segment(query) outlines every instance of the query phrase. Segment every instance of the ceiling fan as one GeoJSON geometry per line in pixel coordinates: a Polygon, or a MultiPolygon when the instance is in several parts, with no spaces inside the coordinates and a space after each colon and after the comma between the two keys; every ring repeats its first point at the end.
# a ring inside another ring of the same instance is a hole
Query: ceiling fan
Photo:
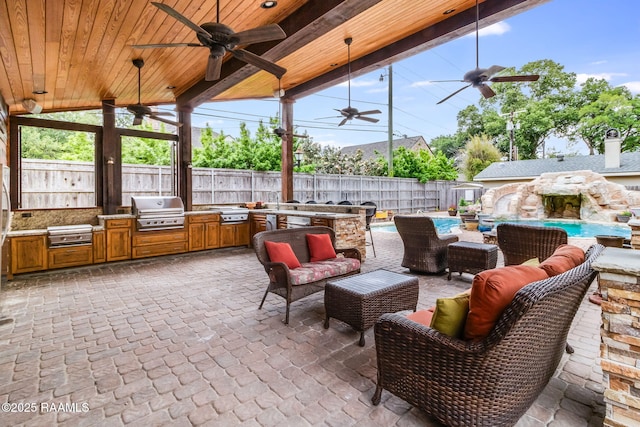
{"type": "Polygon", "coordinates": [[[236,33],[229,27],[219,22],[219,0],[216,4],[216,23],[208,22],[199,26],[191,21],[169,6],[158,2],[150,2],[155,6],[188,27],[195,31],[200,43],[172,43],[133,45],[134,48],[188,47],[207,47],[210,52],[205,75],[205,80],[212,81],[220,78],[221,71],[224,55],[228,52],[238,59],[268,72],[280,78],[287,70],[247,50],[235,48],[239,45],[245,45],[281,39],[287,37],[281,27],[276,24],[267,25],[236,33]]]}
{"type": "Polygon", "coordinates": [[[518,82],[537,81],[540,75],[518,75],[502,76],[492,77],[506,68],[495,64],[488,68],[479,68],[479,1],[476,0],[476,19],[475,23],[476,43],[476,69],[467,72],[464,76],[462,80],[446,80],[437,82],[464,82],[469,83],[436,103],[440,104],[467,88],[472,86],[478,89],[485,98],[490,98],[496,95],[492,88],[486,82],[518,82]]]}
{"type": "Polygon", "coordinates": [[[352,42],[352,38],[348,37],[344,41],[348,48],[348,107],[344,108],[340,110],[335,109],[335,111],[338,111],[343,119],[337,126],[341,126],[352,119],[357,119],[373,123],[377,123],[379,119],[368,117],[365,116],[372,114],[381,114],[381,111],[377,110],[372,110],[360,112],[356,108],[352,107],[351,108],[350,89],[351,61],[350,60],[350,46],[352,42]]]}
{"type": "Polygon", "coordinates": [[[138,70],[138,103],[129,105],[126,107],[128,111],[134,115],[133,125],[136,126],[141,124],[144,117],[146,116],[151,119],[166,123],[177,127],[181,127],[182,123],[177,122],[158,117],[162,115],[167,115],[171,116],[173,114],[166,112],[158,112],[154,111],[149,107],[141,103],[141,69],[144,65],[143,59],[139,58],[131,60],[133,64],[138,70]]]}

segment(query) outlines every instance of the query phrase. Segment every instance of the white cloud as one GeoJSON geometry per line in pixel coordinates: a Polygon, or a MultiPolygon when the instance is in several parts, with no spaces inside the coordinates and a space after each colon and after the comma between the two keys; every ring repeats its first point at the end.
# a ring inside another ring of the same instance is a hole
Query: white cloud
{"type": "Polygon", "coordinates": [[[376,88],[367,90],[366,93],[385,93],[389,90],[388,89],[387,87],[384,87],[380,88],[376,88]]]}
{"type": "Polygon", "coordinates": [[[601,65],[607,63],[607,61],[605,60],[598,60],[600,61],[595,61],[590,64],[592,65],[601,65]]]}
{"type": "Polygon", "coordinates": [[[626,74],[622,73],[602,73],[592,74],[582,73],[578,73],[576,76],[578,85],[584,83],[589,78],[602,79],[606,81],[610,81],[613,77],[626,76],[626,74]]]}
{"type": "Polygon", "coordinates": [[[640,94],[640,81],[634,81],[630,82],[624,83],[620,86],[624,86],[626,87],[634,94],[640,94]]]}
{"type": "MultiPolygon", "coordinates": [[[[351,83],[351,87],[367,87],[379,84],[379,80],[365,80],[359,79],[361,80],[352,80],[351,83]]],[[[342,87],[347,87],[348,82],[346,81],[337,85],[337,86],[342,87]]]]}
{"type": "Polygon", "coordinates": [[[418,87],[423,87],[430,86],[434,84],[432,81],[427,80],[423,81],[418,81],[414,82],[409,86],[413,88],[418,87]]]}
{"type": "MultiPolygon", "coordinates": [[[[501,21],[501,22],[496,23],[484,28],[481,28],[478,33],[480,37],[498,35],[502,35],[510,31],[512,27],[505,22],[501,21]]],[[[475,37],[475,31],[474,31],[464,36],[467,37],[475,37]]]]}

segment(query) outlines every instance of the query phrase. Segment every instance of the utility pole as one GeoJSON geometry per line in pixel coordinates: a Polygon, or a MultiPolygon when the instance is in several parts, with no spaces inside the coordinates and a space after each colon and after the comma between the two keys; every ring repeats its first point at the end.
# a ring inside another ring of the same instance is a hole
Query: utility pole
{"type": "Polygon", "coordinates": [[[384,82],[384,76],[388,77],[388,176],[393,176],[393,79],[392,64],[389,64],[388,70],[386,74],[381,74],[379,80],[384,82]]]}
{"type": "Polygon", "coordinates": [[[520,129],[520,123],[515,121],[519,113],[525,112],[525,110],[520,110],[518,111],[513,111],[509,113],[501,114],[499,116],[509,116],[506,126],[507,131],[509,131],[509,161],[513,161],[515,157],[517,161],[517,157],[518,156],[514,156],[514,147],[517,151],[517,147],[515,147],[515,138],[514,131],[520,129]]]}

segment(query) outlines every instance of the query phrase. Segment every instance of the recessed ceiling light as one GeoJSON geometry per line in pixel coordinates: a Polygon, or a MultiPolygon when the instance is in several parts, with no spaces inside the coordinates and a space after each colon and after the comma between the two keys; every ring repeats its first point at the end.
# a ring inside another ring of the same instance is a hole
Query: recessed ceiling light
{"type": "Polygon", "coordinates": [[[31,93],[36,94],[46,94],[49,93],[45,90],[35,90],[31,93]]]}
{"type": "Polygon", "coordinates": [[[444,12],[442,13],[445,15],[447,15],[452,13],[456,10],[454,9],[449,9],[444,12]]]}
{"type": "Polygon", "coordinates": [[[338,66],[338,63],[333,63],[329,65],[332,67],[338,66]]]}
{"type": "Polygon", "coordinates": [[[176,88],[176,86],[170,85],[165,88],[171,90],[176,88]]]}
{"type": "Polygon", "coordinates": [[[277,1],[264,1],[263,3],[262,1],[261,7],[265,9],[269,9],[274,7],[277,5],[277,1]]]}

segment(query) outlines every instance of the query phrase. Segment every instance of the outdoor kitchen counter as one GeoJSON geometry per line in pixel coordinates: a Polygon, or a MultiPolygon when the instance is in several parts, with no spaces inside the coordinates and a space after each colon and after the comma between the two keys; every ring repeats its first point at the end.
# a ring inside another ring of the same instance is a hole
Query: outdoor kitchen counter
{"type": "MultiPolygon", "coordinates": [[[[31,229],[29,230],[14,230],[7,233],[7,238],[14,237],[34,236],[37,235],[48,235],[48,229],[31,229]]],[[[96,226],[92,226],[92,231],[104,231],[104,225],[98,225],[96,226]]]]}
{"type": "Polygon", "coordinates": [[[316,217],[318,218],[337,219],[356,218],[360,216],[359,214],[329,212],[307,211],[288,209],[253,209],[248,211],[251,213],[258,214],[270,214],[292,216],[307,217],[312,218],[316,217]]]}

